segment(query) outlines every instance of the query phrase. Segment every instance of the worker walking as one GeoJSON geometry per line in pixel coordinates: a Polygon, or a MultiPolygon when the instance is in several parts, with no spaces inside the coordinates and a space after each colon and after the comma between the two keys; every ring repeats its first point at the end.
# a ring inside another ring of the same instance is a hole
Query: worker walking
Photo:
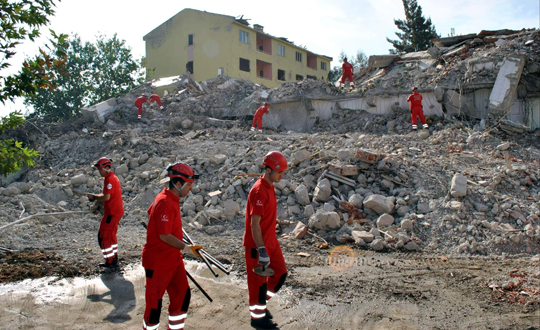
{"type": "Polygon", "coordinates": [[[156,94],[151,94],[149,98],[149,103],[151,104],[155,102],[156,103],[157,103],[160,108],[160,110],[163,110],[164,108],[161,101],[159,96],[156,94]]]}
{"type": "Polygon", "coordinates": [[[345,85],[345,80],[346,78],[349,82],[351,90],[352,89],[354,89],[353,68],[352,64],[351,64],[347,61],[347,57],[343,59],[342,70],[342,75],[340,87],[343,89],[345,85]]]}
{"type": "Polygon", "coordinates": [[[277,201],[274,190],[274,184],[281,181],[287,168],[287,160],[279,151],[271,151],[264,158],[263,164],[266,168],[264,173],[253,186],[249,194],[246,207],[245,228],[243,243],[245,254],[249,300],[249,308],[251,316],[251,326],[264,329],[275,329],[278,325],[272,321],[273,317],[266,307],[268,301],[277,293],[284,283],[287,275],[287,270],[282,252],[276,234],[277,201]],[[259,265],[265,267],[271,266],[274,274],[267,277],[256,274],[253,269],[259,265]]]}
{"type": "Polygon", "coordinates": [[[424,129],[428,129],[428,125],[424,116],[422,103],[423,97],[418,91],[418,87],[412,87],[412,94],[408,97],[407,102],[410,102],[411,115],[412,123],[412,127],[413,131],[417,131],[417,117],[419,117],[424,129]]]}
{"type": "Polygon", "coordinates": [[[111,169],[113,163],[111,159],[102,156],[93,166],[98,170],[100,175],[104,178],[104,186],[101,194],[94,194],[88,193],[87,196],[90,201],[103,201],[104,211],[98,232],[98,243],[101,249],[105,262],[99,265],[102,267],[113,268],[118,266],[118,252],[117,231],[119,222],[124,213],[120,182],[117,177],[111,169]]]}
{"type": "Polygon", "coordinates": [[[258,108],[254,116],[252,124],[251,131],[255,131],[255,126],[258,125],[258,131],[262,133],[262,116],[267,113],[270,109],[270,104],[266,101],[263,105],[258,108]]]}
{"type": "Polygon", "coordinates": [[[154,330],[159,328],[163,294],[167,291],[169,298],[169,317],[167,329],[183,329],[187,315],[191,294],[184,265],[182,250],[189,247],[197,257],[201,256],[198,252],[202,247],[198,245],[188,245],[183,242],[182,222],[179,204],[181,198],[185,197],[193,187],[193,183],[199,176],[195,175],[191,167],[184,163],[177,163],[166,168],[167,175],[170,179],[168,187],[158,194],[147,212],[149,217],[147,228],[147,239],[142,251],[142,264],[145,270],[146,277],[145,306],[143,325],[143,330],[154,330]]]}
{"type": "Polygon", "coordinates": [[[143,94],[137,98],[134,103],[138,110],[138,120],[141,120],[142,112],[142,108],[144,103],[146,103],[150,104],[145,94],[143,94]]]}

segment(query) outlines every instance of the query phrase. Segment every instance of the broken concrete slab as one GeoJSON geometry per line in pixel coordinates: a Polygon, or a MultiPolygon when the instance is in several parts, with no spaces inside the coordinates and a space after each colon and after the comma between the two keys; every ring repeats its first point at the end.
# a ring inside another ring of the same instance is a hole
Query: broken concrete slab
{"type": "Polygon", "coordinates": [[[368,67],[371,68],[382,68],[387,67],[391,65],[395,59],[399,58],[399,55],[390,54],[388,55],[373,55],[369,57],[368,62],[368,67]]]}
{"type": "Polygon", "coordinates": [[[116,98],[112,98],[107,100],[91,106],[86,108],[81,108],[81,113],[87,120],[96,121],[103,123],[107,122],[107,117],[111,115],[116,110],[117,102],[116,98]]]}
{"type": "Polygon", "coordinates": [[[497,114],[501,115],[505,114],[508,109],[511,105],[515,96],[524,66],[526,62],[524,57],[520,55],[511,55],[505,58],[497,76],[497,78],[489,99],[489,110],[497,114]]]}

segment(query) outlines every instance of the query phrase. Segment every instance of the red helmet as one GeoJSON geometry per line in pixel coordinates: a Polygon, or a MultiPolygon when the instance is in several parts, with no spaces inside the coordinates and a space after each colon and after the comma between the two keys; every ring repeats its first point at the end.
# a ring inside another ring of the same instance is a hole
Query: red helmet
{"type": "Polygon", "coordinates": [[[268,106],[267,107],[271,105],[267,102],[266,103],[265,101],[264,106],[268,106]]]}
{"type": "Polygon", "coordinates": [[[417,87],[412,87],[412,91],[414,92],[419,90],[418,89],[417,87]]]}
{"type": "Polygon", "coordinates": [[[271,151],[265,156],[263,161],[263,165],[268,166],[273,170],[276,171],[283,171],[287,170],[287,161],[284,155],[278,151],[271,151]]]}
{"type": "Polygon", "coordinates": [[[105,157],[103,157],[99,159],[93,166],[99,169],[101,169],[105,167],[106,166],[110,166],[113,164],[112,159],[105,157]]]}
{"type": "Polygon", "coordinates": [[[171,164],[166,168],[167,172],[167,176],[171,178],[179,177],[180,178],[187,182],[194,182],[194,180],[199,178],[199,175],[195,175],[193,169],[188,165],[184,163],[178,163],[171,165],[171,164]]]}

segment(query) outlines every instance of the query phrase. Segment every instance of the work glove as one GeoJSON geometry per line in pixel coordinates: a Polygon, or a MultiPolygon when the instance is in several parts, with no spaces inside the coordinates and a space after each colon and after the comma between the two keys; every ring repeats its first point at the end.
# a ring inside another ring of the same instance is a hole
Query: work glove
{"type": "Polygon", "coordinates": [[[266,268],[267,267],[270,265],[270,259],[268,255],[264,246],[257,248],[259,255],[258,263],[266,268]]]}
{"type": "Polygon", "coordinates": [[[198,250],[203,250],[205,249],[201,246],[199,245],[188,245],[188,246],[196,257],[201,257],[200,252],[199,254],[198,250]]]}

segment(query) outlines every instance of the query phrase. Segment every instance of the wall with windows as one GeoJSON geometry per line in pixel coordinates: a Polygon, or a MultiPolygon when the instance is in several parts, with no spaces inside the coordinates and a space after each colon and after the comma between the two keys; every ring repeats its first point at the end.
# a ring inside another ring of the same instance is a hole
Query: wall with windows
{"type": "Polygon", "coordinates": [[[297,77],[314,77],[327,79],[330,58],[317,55],[277,38],[271,36],[239,23],[231,16],[216,14],[190,9],[184,9],[145,36],[147,72],[148,78],[152,79],[183,74],[188,70],[192,72],[194,80],[201,81],[218,76],[218,68],[223,68],[223,74],[237,78],[243,78],[273,88],[286,81],[295,81],[297,77]],[[296,60],[298,53],[300,62],[296,60]],[[308,67],[308,52],[310,65],[308,67]]]}

